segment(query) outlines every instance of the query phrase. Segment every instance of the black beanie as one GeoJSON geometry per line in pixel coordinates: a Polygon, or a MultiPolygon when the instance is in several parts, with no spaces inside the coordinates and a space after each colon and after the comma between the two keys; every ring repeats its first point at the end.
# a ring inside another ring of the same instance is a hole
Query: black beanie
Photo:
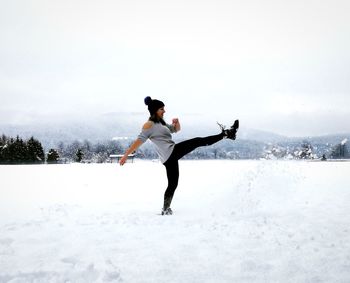
{"type": "Polygon", "coordinates": [[[151,116],[157,112],[158,110],[159,109],[165,106],[163,102],[159,100],[153,99],[149,96],[147,96],[144,100],[145,104],[148,106],[148,110],[149,110],[151,116]]]}

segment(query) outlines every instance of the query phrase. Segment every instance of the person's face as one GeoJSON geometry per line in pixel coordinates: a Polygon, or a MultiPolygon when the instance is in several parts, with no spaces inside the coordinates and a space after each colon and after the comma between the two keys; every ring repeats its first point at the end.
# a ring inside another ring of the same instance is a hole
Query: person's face
{"type": "Polygon", "coordinates": [[[164,107],[163,107],[159,109],[158,109],[156,113],[158,117],[163,119],[163,118],[165,111],[164,107]]]}

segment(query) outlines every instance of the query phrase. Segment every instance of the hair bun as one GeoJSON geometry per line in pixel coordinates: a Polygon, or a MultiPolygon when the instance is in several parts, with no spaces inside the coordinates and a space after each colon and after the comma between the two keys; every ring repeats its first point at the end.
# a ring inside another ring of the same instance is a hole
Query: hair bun
{"type": "Polygon", "coordinates": [[[152,98],[149,96],[148,96],[144,99],[144,103],[147,105],[148,105],[152,102],[152,98]]]}

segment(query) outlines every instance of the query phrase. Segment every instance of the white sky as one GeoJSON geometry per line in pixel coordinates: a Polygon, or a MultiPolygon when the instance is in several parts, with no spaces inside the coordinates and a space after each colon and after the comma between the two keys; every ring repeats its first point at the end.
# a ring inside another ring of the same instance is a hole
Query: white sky
{"type": "Polygon", "coordinates": [[[199,1],[189,0],[172,1],[164,0],[101,0],[97,1],[79,0],[50,1],[46,0],[0,0],[0,116],[1,122],[21,121],[34,114],[39,117],[97,115],[110,112],[144,112],[146,120],[148,115],[143,99],[147,95],[165,101],[168,117],[190,117],[194,114],[206,121],[221,121],[228,124],[239,116],[243,127],[261,129],[287,135],[317,135],[331,133],[350,132],[350,0],[304,0],[300,1],[270,0],[203,0],[199,1]]]}

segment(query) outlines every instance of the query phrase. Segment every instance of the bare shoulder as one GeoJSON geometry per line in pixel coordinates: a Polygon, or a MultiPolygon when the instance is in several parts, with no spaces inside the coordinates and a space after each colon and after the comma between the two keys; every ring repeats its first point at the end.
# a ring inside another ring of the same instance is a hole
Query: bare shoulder
{"type": "Polygon", "coordinates": [[[143,129],[146,130],[150,129],[152,127],[154,123],[152,121],[148,121],[143,125],[143,129]]]}

